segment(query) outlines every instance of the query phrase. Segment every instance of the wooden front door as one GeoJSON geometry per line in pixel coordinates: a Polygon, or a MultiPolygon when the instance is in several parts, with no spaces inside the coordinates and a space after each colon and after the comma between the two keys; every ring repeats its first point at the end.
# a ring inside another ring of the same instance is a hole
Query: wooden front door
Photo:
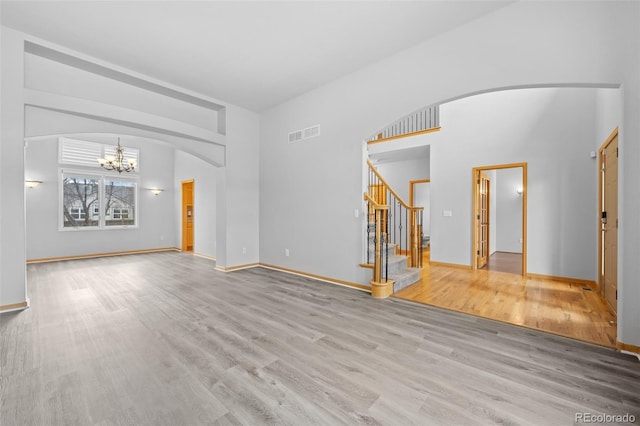
{"type": "Polygon", "coordinates": [[[604,296],[613,312],[615,313],[617,309],[617,263],[618,255],[617,251],[618,241],[618,138],[617,134],[604,149],[602,153],[602,187],[603,193],[602,201],[603,205],[602,212],[602,232],[603,250],[602,277],[604,296]]]}
{"type": "Polygon", "coordinates": [[[489,178],[483,171],[478,171],[477,182],[477,198],[476,215],[477,249],[476,254],[477,258],[476,265],[478,269],[483,267],[487,264],[489,255],[489,232],[490,224],[489,220],[490,182],[489,178]]]}
{"type": "Polygon", "coordinates": [[[182,251],[194,251],[194,180],[182,181],[182,248],[181,246],[182,251]]]}

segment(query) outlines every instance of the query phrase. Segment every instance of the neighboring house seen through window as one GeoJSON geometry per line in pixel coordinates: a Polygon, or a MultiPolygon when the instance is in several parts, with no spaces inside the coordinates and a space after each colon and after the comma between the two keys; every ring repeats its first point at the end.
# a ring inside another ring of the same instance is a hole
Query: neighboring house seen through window
{"type": "Polygon", "coordinates": [[[137,182],[133,180],[103,176],[82,175],[78,172],[68,172],[62,171],[62,208],[63,212],[62,229],[115,227],[137,227],[136,215],[137,201],[137,182]]]}
{"type": "MultiPolygon", "coordinates": [[[[79,169],[69,170],[61,170],[61,210],[60,229],[65,230],[76,229],[104,229],[116,227],[137,227],[138,178],[136,173],[122,176],[95,168],[99,167],[97,160],[112,148],[108,145],[99,144],[66,138],[59,138],[59,164],[71,164],[79,169]]],[[[137,161],[139,154],[139,150],[127,149],[127,153],[131,152],[137,161]]]]}

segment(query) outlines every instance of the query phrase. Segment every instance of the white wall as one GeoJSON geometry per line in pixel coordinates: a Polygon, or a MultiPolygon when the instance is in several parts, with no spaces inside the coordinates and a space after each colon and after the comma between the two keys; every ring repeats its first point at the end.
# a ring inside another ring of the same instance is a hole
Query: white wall
{"type": "MultiPolygon", "coordinates": [[[[518,2],[432,39],[267,111],[262,115],[260,169],[261,261],[340,279],[365,283],[371,277],[356,267],[362,256],[362,222],[352,217],[354,209],[362,207],[361,140],[400,117],[419,108],[478,92],[507,87],[576,84],[621,86],[624,104],[621,143],[626,155],[621,161],[634,165],[640,163],[640,89],[637,77],[640,73],[640,30],[637,22],[640,5],[633,2],[518,2]],[[316,124],[322,125],[322,135],[318,138],[292,145],[285,143],[288,132],[316,124]],[[283,256],[285,246],[293,249],[291,257],[283,256]]],[[[623,209],[630,221],[622,220],[620,284],[624,297],[619,310],[619,338],[626,343],[640,345],[640,311],[634,308],[640,301],[640,290],[633,281],[640,273],[640,266],[633,260],[640,255],[640,221],[631,219],[640,208],[640,188],[631,182],[640,182],[640,168],[623,166],[621,176],[629,185],[622,184],[623,209]]],[[[569,265],[554,264],[551,258],[529,266],[531,271],[560,270],[569,275],[579,272],[569,265]]],[[[432,149],[432,197],[434,201],[445,194],[436,194],[435,184],[444,171],[435,169],[436,154],[432,149]]],[[[468,241],[470,221],[463,204],[452,205],[443,204],[463,214],[466,230],[460,238],[468,241]]],[[[566,185],[574,166],[570,164],[564,175],[556,173],[547,177],[559,185],[566,185]]],[[[441,260],[468,264],[470,257],[444,252],[439,255],[441,260]]],[[[470,164],[463,185],[452,189],[470,197],[470,180],[470,164]]],[[[511,123],[511,109],[508,121],[486,121],[487,129],[511,123]]],[[[541,190],[534,185],[529,188],[531,197],[540,197],[541,190]]],[[[533,251],[541,250],[544,243],[533,238],[533,251]]],[[[584,133],[593,145],[595,130],[584,133]]],[[[565,107],[570,111],[577,105],[573,102],[565,107]]],[[[439,226],[433,223],[433,239],[439,226]]],[[[447,122],[441,117],[443,129],[447,128],[447,122]]],[[[557,227],[549,216],[548,225],[557,227]]],[[[514,145],[515,154],[523,147],[514,145]]],[[[570,253],[564,261],[572,262],[570,253]]],[[[520,128],[526,133],[532,129],[520,128]]]]}
{"type": "Polygon", "coordinates": [[[431,194],[430,182],[422,183],[414,185],[414,206],[420,207],[424,207],[423,214],[423,236],[430,236],[431,230],[431,214],[430,210],[431,200],[430,202],[431,194]]]}
{"type": "MultiPolygon", "coordinates": [[[[517,193],[517,189],[522,187],[522,168],[496,169],[496,178],[494,186],[495,190],[493,193],[495,201],[496,217],[493,222],[496,232],[494,241],[495,250],[501,252],[522,253],[522,244],[519,242],[522,237],[522,195],[517,193]]],[[[585,228],[585,232],[589,231],[585,228]]]]}
{"type": "MultiPolygon", "coordinates": [[[[432,147],[432,193],[434,209],[431,260],[466,265],[471,265],[472,168],[523,162],[528,163],[528,246],[527,256],[528,272],[532,273],[592,280],[596,279],[594,263],[597,255],[597,235],[593,231],[597,224],[597,163],[589,154],[593,149],[596,95],[594,89],[524,89],[524,90],[496,92],[462,99],[440,106],[443,129],[435,135],[432,147]],[[444,217],[439,213],[445,210],[453,211],[453,217],[444,217]]],[[[500,199],[496,198],[496,222],[500,223],[500,199]]],[[[498,227],[496,238],[500,240],[498,227]]]]}
{"type": "Polygon", "coordinates": [[[27,294],[25,282],[26,270],[25,213],[24,208],[25,200],[23,130],[24,124],[24,107],[22,101],[22,87],[24,73],[22,55],[22,39],[21,34],[1,26],[1,48],[0,52],[2,69],[0,75],[1,104],[0,151],[0,307],[27,302],[27,294]]]}
{"type": "Polygon", "coordinates": [[[423,157],[399,161],[384,162],[376,165],[377,170],[385,180],[398,194],[406,203],[409,203],[409,182],[412,180],[420,180],[429,179],[429,158],[423,157]]]}
{"type": "Polygon", "coordinates": [[[257,114],[242,108],[233,106],[227,108],[227,137],[226,166],[216,169],[216,237],[218,241],[216,253],[216,268],[221,269],[255,264],[260,261],[259,246],[259,219],[260,213],[259,198],[259,156],[261,151],[259,141],[260,118],[257,114]]]}
{"type": "Polygon", "coordinates": [[[620,119],[622,116],[622,106],[621,91],[618,89],[597,89],[596,120],[596,126],[595,145],[598,149],[616,128],[620,125],[620,119]]]}
{"type": "Polygon", "coordinates": [[[362,117],[357,110],[350,110],[340,103],[342,91],[313,92],[264,114],[261,119],[260,192],[260,262],[264,263],[367,285],[372,273],[358,266],[362,258],[363,230],[367,214],[361,214],[356,218],[353,211],[364,212],[362,185],[362,140],[368,132],[359,132],[354,126],[362,117]],[[290,144],[287,139],[287,133],[316,124],[322,125],[320,137],[290,144]],[[285,249],[289,250],[290,256],[285,256],[285,249]]]}
{"type": "MultiPolygon", "coordinates": [[[[85,170],[89,173],[101,173],[101,168],[86,168],[58,163],[58,138],[52,136],[29,142],[25,152],[25,177],[43,181],[38,187],[27,190],[26,205],[27,259],[37,259],[123,251],[162,248],[176,246],[174,222],[173,191],[173,149],[153,142],[133,137],[121,138],[121,144],[126,148],[139,148],[140,167],[138,172],[125,177],[139,177],[138,210],[138,227],[127,229],[79,230],[59,230],[61,206],[60,179],[60,169],[71,170],[85,170]],[[166,190],[156,197],[149,190],[151,188],[162,188],[166,190]]],[[[114,144],[114,138],[92,135],[76,135],[76,139],[114,144]]]]}
{"type": "Polygon", "coordinates": [[[174,193],[173,202],[175,219],[176,243],[179,248],[182,240],[181,229],[181,195],[182,181],[194,179],[194,253],[216,258],[216,167],[187,153],[175,151],[175,175],[173,187],[174,193]]]}

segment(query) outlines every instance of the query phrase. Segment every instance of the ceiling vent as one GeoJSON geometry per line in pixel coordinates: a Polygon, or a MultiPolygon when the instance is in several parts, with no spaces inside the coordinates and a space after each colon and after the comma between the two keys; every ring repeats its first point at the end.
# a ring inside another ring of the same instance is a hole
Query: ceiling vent
{"type": "Polygon", "coordinates": [[[288,142],[291,143],[297,142],[319,136],[320,134],[320,125],[315,125],[301,130],[289,133],[288,138],[288,142]]]}

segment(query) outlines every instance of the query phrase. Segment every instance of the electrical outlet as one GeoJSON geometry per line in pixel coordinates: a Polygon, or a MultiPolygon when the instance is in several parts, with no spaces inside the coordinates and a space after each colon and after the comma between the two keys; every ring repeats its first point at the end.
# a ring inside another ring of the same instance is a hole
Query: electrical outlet
{"type": "Polygon", "coordinates": [[[245,255],[246,255],[247,251],[246,247],[243,247],[242,250],[242,254],[245,255]]]}
{"type": "Polygon", "coordinates": [[[163,241],[164,241],[164,235],[160,235],[160,240],[163,241]]]}
{"type": "Polygon", "coordinates": [[[288,256],[286,257],[290,256],[290,252],[288,248],[286,249],[285,250],[285,256],[288,256]]]}

